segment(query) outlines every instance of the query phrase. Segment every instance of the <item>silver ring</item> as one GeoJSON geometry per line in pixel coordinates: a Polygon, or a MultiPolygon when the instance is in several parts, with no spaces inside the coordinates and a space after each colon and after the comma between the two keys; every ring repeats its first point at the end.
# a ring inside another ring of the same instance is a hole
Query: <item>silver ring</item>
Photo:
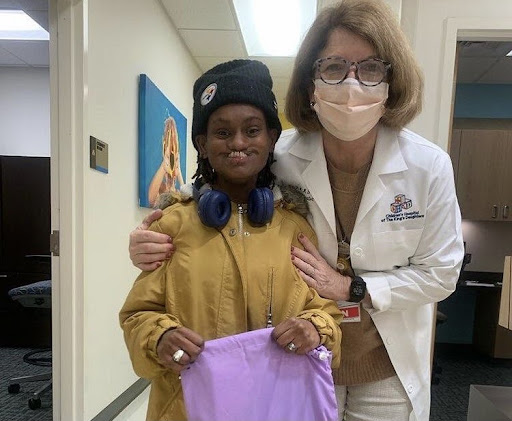
{"type": "Polygon", "coordinates": [[[182,349],[178,349],[172,356],[173,361],[177,363],[179,363],[181,359],[185,353],[182,349]]]}
{"type": "Polygon", "coordinates": [[[297,346],[292,342],[291,342],[287,345],[287,349],[291,352],[295,352],[297,348],[297,346]]]}

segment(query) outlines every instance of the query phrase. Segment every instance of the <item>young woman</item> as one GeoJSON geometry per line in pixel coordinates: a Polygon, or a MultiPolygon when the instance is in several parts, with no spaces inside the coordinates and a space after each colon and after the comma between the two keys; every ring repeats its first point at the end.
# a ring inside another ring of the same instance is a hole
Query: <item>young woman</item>
{"type": "Polygon", "coordinates": [[[199,78],[194,85],[194,106],[192,135],[198,154],[197,180],[190,195],[171,196],[176,203],[166,208],[162,218],[152,225],[151,229],[172,237],[178,250],[155,271],[142,273],[135,282],[120,313],[120,320],[135,371],[139,376],[152,379],[152,385],[147,420],[186,420],[179,373],[199,356],[206,340],[273,326],[273,338],[284,351],[304,354],[321,344],[333,351],[333,366],[339,365],[341,332],[334,316],[340,321],[340,313],[334,302],[320,297],[316,291],[305,284],[290,259],[290,249],[301,246],[297,239],[301,234],[313,239],[315,235],[304,218],[290,209],[294,204],[284,201],[280,189],[273,188],[274,176],[270,170],[275,143],[281,132],[269,71],[261,62],[247,60],[235,60],[215,67],[199,78]]]}

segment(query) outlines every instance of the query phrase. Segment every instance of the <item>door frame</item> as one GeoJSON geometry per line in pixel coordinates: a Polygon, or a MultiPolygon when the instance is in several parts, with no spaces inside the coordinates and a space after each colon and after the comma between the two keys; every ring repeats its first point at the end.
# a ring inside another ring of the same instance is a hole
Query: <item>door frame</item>
{"type": "Polygon", "coordinates": [[[52,337],[53,421],[82,420],[84,411],[83,335],[83,237],[83,170],[85,159],[87,84],[87,22],[88,0],[49,0],[50,52],[50,121],[51,143],[51,230],[59,232],[59,256],[52,255],[52,337]]]}
{"type": "Polygon", "coordinates": [[[442,63],[442,69],[440,85],[440,99],[438,125],[437,139],[446,139],[446,145],[439,145],[449,152],[453,115],[456,77],[455,72],[456,51],[457,41],[512,41],[512,19],[508,18],[499,19],[495,18],[447,18],[445,21],[444,53],[442,63]]]}

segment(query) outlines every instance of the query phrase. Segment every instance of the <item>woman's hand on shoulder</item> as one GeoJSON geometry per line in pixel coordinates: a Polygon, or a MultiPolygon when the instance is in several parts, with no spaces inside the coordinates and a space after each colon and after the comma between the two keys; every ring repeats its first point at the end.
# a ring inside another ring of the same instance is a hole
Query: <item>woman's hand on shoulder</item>
{"type": "Polygon", "coordinates": [[[297,247],[292,247],[291,254],[292,262],[298,270],[301,277],[307,285],[315,289],[321,297],[337,301],[342,300],[348,300],[351,278],[340,274],[337,270],[333,269],[321,255],[311,241],[304,234],[299,234],[298,240],[304,247],[304,251],[297,247]]]}
{"type": "Polygon", "coordinates": [[[185,327],[179,327],[179,328],[168,330],[161,337],[157,346],[157,354],[160,361],[163,366],[170,369],[174,372],[179,373],[191,363],[195,361],[204,348],[204,340],[199,334],[185,327]]]}
{"type": "Polygon", "coordinates": [[[294,317],[286,320],[277,325],[272,332],[272,336],[279,346],[283,348],[285,351],[303,355],[320,345],[320,336],[314,325],[309,321],[299,318],[294,317]]]}
{"type": "Polygon", "coordinates": [[[170,258],[175,249],[172,243],[172,238],[165,234],[147,230],[149,226],[155,221],[161,218],[162,214],[162,210],[158,209],[150,213],[137,228],[130,233],[129,248],[130,258],[134,266],[144,271],[151,271],[159,267],[165,259],[170,258]]]}

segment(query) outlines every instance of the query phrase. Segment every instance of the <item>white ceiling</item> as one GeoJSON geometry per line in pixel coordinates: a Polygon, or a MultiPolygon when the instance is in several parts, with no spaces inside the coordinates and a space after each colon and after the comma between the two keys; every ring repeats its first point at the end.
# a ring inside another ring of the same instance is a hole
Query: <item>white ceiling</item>
{"type": "MultiPolygon", "coordinates": [[[[48,41],[24,41],[12,40],[4,41],[0,40],[0,66],[44,67],[49,66],[49,45],[48,41]]],[[[0,9],[10,9],[23,10],[44,28],[48,31],[48,0],[0,0],[0,9]]]]}
{"type": "MultiPolygon", "coordinates": [[[[165,9],[201,70],[205,71],[217,64],[230,59],[247,57],[242,37],[231,0],[162,0],[165,9]]],[[[505,57],[506,53],[512,49],[512,42],[506,43],[487,42],[477,44],[473,43],[462,46],[459,57],[457,82],[464,83],[493,83],[512,84],[512,57],[505,57]]],[[[256,57],[268,66],[274,80],[274,89],[280,108],[283,109],[289,79],[293,66],[293,58],[256,57]]],[[[319,9],[337,2],[337,0],[319,0],[319,9]]]]}
{"type": "Polygon", "coordinates": [[[512,50],[512,42],[500,42],[488,41],[484,42],[464,41],[458,42],[459,52],[457,78],[457,83],[478,83],[501,84],[512,84],[512,58],[505,55],[512,50]]]}
{"type": "MultiPolygon", "coordinates": [[[[167,13],[201,70],[205,71],[217,64],[230,59],[247,57],[242,37],[231,0],[161,0],[167,13]]],[[[496,42],[461,42],[457,78],[458,83],[491,83],[512,84],[512,57],[505,57],[506,53],[512,49],[512,43],[496,42]]],[[[23,66],[36,67],[49,66],[48,41],[0,41],[0,66],[23,66]]],[[[283,109],[289,78],[293,65],[293,58],[285,57],[257,57],[269,67],[274,81],[274,89],[280,108],[283,109]]],[[[48,30],[48,0],[0,0],[0,9],[22,9],[48,30]]],[[[337,0],[319,0],[319,9],[337,2],[337,0]]]]}

